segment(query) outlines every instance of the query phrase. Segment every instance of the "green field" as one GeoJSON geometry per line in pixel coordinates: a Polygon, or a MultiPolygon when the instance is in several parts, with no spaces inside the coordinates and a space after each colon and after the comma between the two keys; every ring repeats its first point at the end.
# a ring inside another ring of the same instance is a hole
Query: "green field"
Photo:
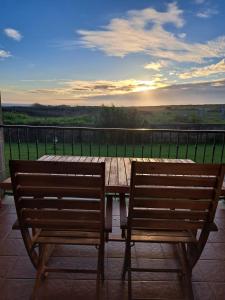
{"type": "Polygon", "coordinates": [[[67,106],[63,105],[59,106],[48,106],[37,104],[29,106],[13,106],[3,107],[3,123],[6,124],[42,125],[81,126],[106,127],[145,128],[149,128],[153,125],[168,124],[187,124],[191,125],[196,124],[216,124],[220,125],[225,124],[225,104],[205,105],[188,105],[156,106],[134,107],[97,106],[67,106]]]}
{"type": "Polygon", "coordinates": [[[71,144],[64,144],[59,143],[55,146],[49,143],[45,145],[44,143],[37,144],[33,143],[28,144],[24,143],[19,144],[13,143],[11,145],[11,152],[10,150],[10,146],[7,142],[5,145],[5,157],[7,173],[8,175],[8,161],[10,158],[15,159],[36,159],[46,154],[87,156],[106,156],[139,157],[168,158],[188,158],[197,162],[216,163],[225,162],[225,153],[222,153],[223,149],[222,144],[198,144],[198,147],[194,144],[180,144],[178,148],[176,144],[155,144],[133,145],[91,144],[84,144],[77,143],[73,145],[71,144]],[[203,157],[205,152],[205,158],[203,157]]]}

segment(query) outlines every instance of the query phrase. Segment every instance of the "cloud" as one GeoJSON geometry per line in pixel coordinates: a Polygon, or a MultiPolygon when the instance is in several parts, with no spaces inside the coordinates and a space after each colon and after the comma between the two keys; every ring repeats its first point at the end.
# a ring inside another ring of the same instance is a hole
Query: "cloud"
{"type": "Polygon", "coordinates": [[[182,79],[186,79],[196,77],[207,77],[207,76],[219,73],[224,73],[225,71],[225,59],[222,59],[222,60],[215,64],[213,64],[203,67],[199,68],[195,68],[190,71],[183,73],[179,74],[179,77],[182,79]]]}
{"type": "Polygon", "coordinates": [[[178,37],[183,39],[184,38],[186,37],[186,33],[181,33],[177,35],[179,36],[178,37]]]}
{"type": "Polygon", "coordinates": [[[202,11],[197,13],[196,16],[200,18],[209,18],[217,14],[218,14],[218,10],[211,8],[207,8],[209,9],[206,9],[202,11]]]}
{"type": "Polygon", "coordinates": [[[70,86],[63,84],[59,92],[55,89],[37,90],[32,90],[22,89],[21,85],[9,87],[2,87],[5,103],[25,103],[29,104],[34,103],[53,104],[84,105],[110,105],[113,103],[119,106],[140,106],[184,104],[205,104],[220,103],[224,104],[225,84],[225,77],[223,80],[205,81],[200,81],[195,83],[173,84],[160,88],[148,89],[143,92],[131,92],[133,83],[134,88],[138,83],[140,88],[149,88],[147,82],[142,82],[134,80],[112,81],[70,81],[70,86]],[[113,94],[113,90],[118,88],[119,84],[127,92],[113,94]],[[94,94],[89,92],[96,86],[98,86],[99,91],[94,94]],[[78,93],[83,91],[87,97],[79,97],[78,93]],[[70,89],[71,94],[68,89],[68,93],[62,90],[66,88],[70,89]],[[77,91],[71,90],[72,87],[77,88],[77,91]],[[111,90],[111,94],[107,94],[107,90],[111,90]]]}
{"type": "Polygon", "coordinates": [[[7,58],[12,56],[9,51],[7,51],[0,49],[0,59],[2,59],[7,58]]]}
{"type": "Polygon", "coordinates": [[[101,30],[78,30],[77,32],[80,36],[80,45],[86,48],[93,49],[97,49],[109,56],[123,57],[129,54],[136,53],[143,53],[158,59],[165,59],[180,62],[194,62],[201,63],[209,58],[220,57],[224,55],[225,49],[225,35],[204,43],[188,43],[185,39],[184,35],[178,36],[165,29],[164,25],[169,23],[174,25],[176,27],[180,28],[184,25],[183,12],[182,10],[178,8],[176,3],[169,3],[165,12],[160,12],[152,8],[148,8],[141,10],[128,11],[126,16],[122,18],[112,18],[109,24],[101,28],[101,30]]]}
{"type": "Polygon", "coordinates": [[[132,79],[113,81],[108,80],[88,81],[83,81],[73,80],[65,82],[58,82],[63,87],[51,88],[46,88],[31,90],[31,93],[39,94],[43,94],[62,97],[63,96],[70,97],[74,99],[81,99],[95,97],[107,96],[128,94],[129,93],[145,91],[162,87],[168,85],[162,81],[158,76],[151,81],[145,81],[132,79]]]}
{"type": "Polygon", "coordinates": [[[22,39],[22,35],[21,34],[18,30],[11,28],[6,28],[5,27],[4,32],[8,37],[13,39],[17,41],[20,41],[22,39]]]}
{"type": "Polygon", "coordinates": [[[144,67],[145,69],[149,69],[153,70],[158,71],[164,67],[168,66],[169,62],[168,64],[168,61],[164,61],[160,60],[162,61],[152,62],[150,63],[145,65],[144,67]]]}

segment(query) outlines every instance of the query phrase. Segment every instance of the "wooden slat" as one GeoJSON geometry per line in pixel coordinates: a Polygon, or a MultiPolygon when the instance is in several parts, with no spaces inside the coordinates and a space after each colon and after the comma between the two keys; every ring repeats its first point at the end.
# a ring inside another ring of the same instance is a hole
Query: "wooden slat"
{"type": "Polygon", "coordinates": [[[79,221],[81,220],[96,221],[100,220],[100,211],[89,211],[81,210],[77,211],[73,210],[54,210],[50,209],[46,210],[30,209],[23,209],[21,213],[22,217],[26,219],[28,218],[35,219],[56,219],[74,220],[79,221]]]}
{"type": "Polygon", "coordinates": [[[47,187],[50,186],[56,186],[73,187],[93,187],[100,186],[102,183],[102,178],[95,176],[80,176],[68,175],[40,174],[23,174],[19,173],[16,177],[17,183],[21,185],[28,186],[41,186],[43,185],[47,187]]]}
{"type": "Polygon", "coordinates": [[[134,235],[145,236],[178,236],[183,237],[192,236],[192,233],[190,231],[184,230],[176,230],[170,231],[166,230],[162,231],[164,230],[157,231],[159,230],[132,230],[132,232],[130,232],[134,235]]]}
{"type": "Polygon", "coordinates": [[[42,230],[39,235],[39,237],[67,237],[84,238],[100,238],[100,233],[98,232],[87,232],[75,230],[76,231],[70,230],[63,231],[59,231],[49,230],[51,231],[46,230],[42,230]]]}
{"type": "Polygon", "coordinates": [[[201,211],[177,210],[168,210],[170,209],[164,210],[156,210],[150,209],[152,210],[140,209],[134,209],[132,213],[132,217],[135,218],[144,218],[163,219],[187,219],[198,220],[196,219],[202,220],[206,220],[208,215],[208,211],[201,211]]]}
{"type": "MultiPolygon", "coordinates": [[[[60,237],[38,237],[36,241],[36,243],[49,244],[63,244],[70,245],[68,244],[75,245],[99,245],[100,243],[100,239],[94,238],[78,238],[60,237]]],[[[83,273],[86,271],[88,273],[93,273],[97,271],[90,272],[90,270],[78,270],[77,272],[83,273]]],[[[63,269],[57,269],[56,271],[58,272],[63,269]]],[[[76,272],[74,269],[73,272],[76,272]]],[[[67,272],[69,271],[67,270],[66,270],[67,272]]]]}
{"type": "Polygon", "coordinates": [[[148,197],[165,198],[169,197],[169,198],[190,199],[212,199],[215,193],[213,189],[201,188],[182,188],[162,187],[157,187],[153,186],[155,187],[143,188],[135,188],[134,192],[133,194],[134,198],[148,197]]]}
{"type": "Polygon", "coordinates": [[[103,168],[102,164],[95,163],[65,162],[65,160],[63,164],[59,161],[29,161],[20,160],[16,161],[11,161],[8,163],[13,164],[15,174],[16,173],[20,172],[27,173],[48,173],[57,174],[68,174],[97,175],[101,175],[102,173],[103,168]]]}
{"type": "Polygon", "coordinates": [[[106,163],[105,168],[105,183],[108,187],[109,185],[110,179],[111,163],[112,158],[110,157],[106,157],[105,160],[105,165],[106,163]]]}
{"type": "Polygon", "coordinates": [[[122,158],[118,158],[118,185],[121,186],[126,186],[127,184],[127,180],[126,171],[124,165],[124,159],[122,158]]]}
{"type": "Polygon", "coordinates": [[[126,170],[127,180],[130,186],[131,171],[131,163],[132,159],[128,158],[124,158],[124,161],[126,170]]]}
{"type": "Polygon", "coordinates": [[[30,199],[20,198],[18,204],[20,207],[29,208],[39,208],[39,209],[43,208],[47,208],[68,209],[78,209],[83,210],[81,209],[94,210],[99,210],[100,208],[100,200],[94,200],[84,199],[80,200],[76,199],[77,200],[71,199],[42,199],[39,198],[35,199],[30,199]]]}
{"type": "Polygon", "coordinates": [[[72,197],[76,196],[78,198],[89,198],[98,199],[100,198],[102,193],[101,189],[97,188],[88,189],[84,188],[75,188],[55,187],[43,187],[35,186],[37,187],[27,186],[18,186],[17,191],[19,196],[24,196],[45,197],[72,197]]]}
{"type": "Polygon", "coordinates": [[[170,186],[179,186],[200,187],[215,187],[216,183],[217,182],[215,177],[205,177],[195,176],[197,177],[191,176],[173,176],[169,175],[165,176],[159,176],[151,175],[153,176],[143,175],[137,175],[135,176],[134,177],[134,184],[137,185],[158,185],[165,186],[163,185],[170,186]]]}
{"type": "Polygon", "coordinates": [[[118,170],[118,164],[117,157],[113,157],[111,162],[110,171],[109,181],[109,185],[113,186],[117,186],[119,185],[118,170]]]}
{"type": "Polygon", "coordinates": [[[211,202],[210,200],[190,200],[176,199],[170,200],[172,199],[158,199],[160,200],[154,199],[150,200],[142,199],[134,199],[133,207],[152,208],[164,208],[175,209],[173,208],[182,209],[203,210],[208,209],[211,202]]]}
{"type": "Polygon", "coordinates": [[[96,221],[89,221],[83,222],[83,220],[79,221],[73,220],[64,220],[56,219],[58,220],[41,219],[43,220],[35,219],[28,219],[24,220],[26,221],[25,225],[28,226],[33,226],[39,228],[48,229],[52,228],[53,229],[74,229],[83,230],[85,229],[89,231],[99,231],[101,227],[101,223],[96,221]]]}
{"type": "Polygon", "coordinates": [[[135,171],[136,173],[145,174],[167,174],[172,175],[170,174],[179,175],[209,175],[217,176],[219,173],[220,169],[220,165],[214,164],[200,164],[200,165],[196,163],[195,164],[191,163],[172,163],[160,162],[156,164],[154,163],[148,162],[150,163],[144,163],[136,162],[135,165],[135,171]]]}
{"type": "Polygon", "coordinates": [[[180,243],[178,242],[187,243],[197,243],[197,241],[194,237],[190,236],[171,236],[165,235],[155,236],[149,236],[133,235],[132,233],[131,237],[131,241],[134,242],[145,242],[164,243],[180,243]]]}
{"type": "Polygon", "coordinates": [[[132,229],[142,228],[145,229],[150,228],[148,229],[171,230],[178,230],[176,229],[185,230],[196,230],[201,228],[204,226],[204,222],[198,221],[191,221],[177,220],[163,219],[165,220],[143,219],[132,219],[131,223],[132,229]]]}

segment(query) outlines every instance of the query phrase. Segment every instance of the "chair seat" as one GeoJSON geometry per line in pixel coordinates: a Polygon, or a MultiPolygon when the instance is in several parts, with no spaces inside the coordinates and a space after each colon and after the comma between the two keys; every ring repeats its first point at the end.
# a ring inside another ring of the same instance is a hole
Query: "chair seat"
{"type": "Polygon", "coordinates": [[[36,235],[33,241],[34,244],[38,243],[43,244],[70,244],[77,245],[75,244],[84,245],[100,245],[100,234],[97,232],[87,232],[71,230],[41,230],[39,234],[36,235]]]}
{"type": "Polygon", "coordinates": [[[157,242],[161,243],[165,242],[166,243],[181,243],[179,242],[188,243],[197,243],[197,239],[196,238],[192,233],[191,231],[164,231],[160,230],[156,231],[146,230],[132,230],[131,241],[134,242],[153,242],[157,243],[157,242]]]}

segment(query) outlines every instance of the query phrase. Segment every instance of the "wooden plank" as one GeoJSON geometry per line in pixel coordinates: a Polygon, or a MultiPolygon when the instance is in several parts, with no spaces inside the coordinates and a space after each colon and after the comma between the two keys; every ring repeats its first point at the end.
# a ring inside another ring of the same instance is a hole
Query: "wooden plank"
{"type": "Polygon", "coordinates": [[[39,237],[67,237],[84,238],[100,238],[100,233],[98,232],[87,232],[75,230],[76,231],[70,230],[63,231],[59,231],[49,230],[51,231],[46,230],[42,230],[39,235],[39,237]]]}
{"type": "Polygon", "coordinates": [[[131,171],[131,163],[132,159],[128,158],[124,158],[125,167],[126,171],[127,179],[128,186],[130,186],[131,171]]]}
{"type": "Polygon", "coordinates": [[[164,175],[160,176],[152,175],[153,176],[145,175],[137,175],[135,176],[134,177],[134,184],[137,185],[149,185],[170,186],[179,186],[200,187],[215,187],[217,182],[216,177],[208,177],[210,176],[205,177],[195,176],[197,177],[191,176],[174,176],[168,175],[164,176],[164,175]]]}
{"type": "Polygon", "coordinates": [[[161,231],[155,230],[132,230],[132,234],[134,235],[145,236],[176,236],[185,237],[192,236],[192,233],[190,231],[184,230],[175,230],[171,231],[165,230],[166,231],[160,230],[161,231]]]}
{"type": "Polygon", "coordinates": [[[129,186],[130,188],[130,178],[129,180],[130,176],[130,172],[128,175],[127,171],[128,171],[126,166],[126,162],[127,158],[123,158],[123,165],[126,178],[125,177],[126,181],[126,186],[129,186]]]}
{"type": "Polygon", "coordinates": [[[118,185],[121,186],[126,186],[127,184],[127,180],[126,171],[124,165],[124,159],[120,157],[119,157],[117,161],[118,161],[118,185]]]}
{"type": "Polygon", "coordinates": [[[119,183],[118,178],[118,167],[117,158],[115,157],[113,157],[111,161],[110,171],[109,178],[109,185],[112,186],[118,186],[119,183]]]}
{"type": "MultiPolygon", "coordinates": [[[[100,243],[100,239],[94,238],[78,238],[60,237],[38,237],[36,241],[37,243],[50,244],[56,244],[77,245],[99,245],[100,243]]],[[[86,271],[86,273],[95,273],[97,271],[90,272],[90,270],[75,270],[70,271],[72,272],[85,273],[85,272],[86,271]]],[[[62,272],[62,269],[57,269],[55,270],[59,272],[61,270],[62,272]]],[[[65,269],[66,273],[67,272],[69,271],[65,269]]]]}
{"type": "Polygon", "coordinates": [[[178,228],[181,230],[195,230],[203,228],[205,222],[197,221],[174,220],[167,219],[162,220],[146,219],[131,219],[131,225],[132,229],[142,228],[147,229],[147,228],[151,229],[168,230],[177,230],[178,228]]]}
{"type": "Polygon", "coordinates": [[[157,199],[151,199],[153,200],[147,199],[149,200],[143,199],[134,199],[133,207],[152,208],[164,208],[175,209],[173,208],[181,209],[202,210],[209,209],[209,206],[211,202],[211,200],[193,200],[173,199],[157,199]]]}
{"type": "Polygon", "coordinates": [[[175,198],[184,199],[213,199],[215,193],[214,189],[204,188],[187,188],[179,187],[181,188],[167,187],[161,187],[151,186],[153,187],[146,188],[142,188],[136,187],[134,190],[133,194],[134,198],[153,198],[151,197],[158,198],[170,198],[177,199],[175,198]]]}
{"type": "Polygon", "coordinates": [[[52,220],[56,220],[58,219],[62,220],[64,219],[68,221],[73,219],[77,221],[85,220],[92,221],[99,221],[100,219],[100,210],[96,211],[80,210],[78,211],[74,209],[72,210],[68,210],[62,209],[64,210],[50,209],[40,209],[42,210],[36,209],[32,209],[28,208],[22,210],[21,214],[24,219],[37,219],[41,220],[43,219],[52,220]]]}
{"type": "Polygon", "coordinates": [[[29,199],[25,198],[20,198],[18,204],[20,207],[29,208],[39,208],[39,209],[43,208],[47,208],[68,209],[77,209],[84,210],[82,209],[95,210],[99,210],[100,208],[100,200],[94,200],[84,199],[80,200],[76,199],[77,200],[71,199],[45,199],[41,198],[32,199],[34,198],[29,199]]]}
{"type": "Polygon", "coordinates": [[[81,157],[82,156],[69,156],[68,161],[75,162],[79,162],[81,157]]]}
{"type": "Polygon", "coordinates": [[[20,186],[17,188],[17,192],[19,196],[23,196],[44,197],[68,197],[87,198],[100,199],[102,194],[102,192],[100,188],[94,188],[90,189],[82,188],[75,188],[55,187],[40,187],[24,186],[20,186]]]}
{"type": "Polygon", "coordinates": [[[178,242],[187,243],[197,243],[197,239],[191,236],[170,236],[166,235],[154,236],[149,236],[151,235],[146,236],[134,235],[132,233],[131,237],[131,241],[134,242],[145,242],[164,243],[180,243],[178,242]]]}
{"type": "Polygon", "coordinates": [[[112,158],[110,157],[106,157],[105,162],[106,166],[105,164],[105,184],[109,186],[110,181],[111,165],[112,158]]]}
{"type": "Polygon", "coordinates": [[[88,158],[90,161],[95,162],[99,162],[99,157],[92,157],[88,158]]]}
{"type": "Polygon", "coordinates": [[[43,186],[47,187],[52,186],[61,187],[59,186],[68,187],[93,187],[100,186],[104,180],[100,177],[94,176],[87,176],[89,175],[83,176],[68,175],[44,174],[22,174],[20,173],[16,175],[16,177],[17,183],[23,186],[43,186]]]}
{"type": "Polygon", "coordinates": [[[76,229],[83,230],[85,229],[89,231],[99,231],[101,227],[101,223],[97,221],[89,221],[83,222],[83,220],[79,221],[73,220],[64,220],[56,219],[58,220],[41,219],[43,220],[37,219],[27,219],[25,225],[26,226],[32,227],[33,226],[39,228],[48,229],[52,228],[53,229],[57,229],[61,230],[66,229],[76,229]]]}
{"type": "Polygon", "coordinates": [[[65,162],[62,164],[61,162],[53,161],[30,161],[18,160],[16,161],[10,161],[10,164],[13,164],[14,169],[15,173],[21,172],[26,173],[49,173],[50,169],[52,174],[68,174],[97,175],[101,175],[102,173],[103,168],[103,164],[94,163],[90,163],[70,162],[65,162]]]}
{"type": "Polygon", "coordinates": [[[132,218],[144,218],[163,219],[183,219],[198,220],[206,220],[208,215],[207,211],[180,210],[160,209],[162,210],[146,209],[134,209],[132,212],[132,218]]]}
{"type": "Polygon", "coordinates": [[[172,175],[170,174],[179,175],[201,175],[216,176],[219,174],[220,170],[220,165],[216,164],[200,164],[200,165],[196,163],[174,163],[160,162],[156,164],[154,163],[144,163],[136,162],[135,165],[135,171],[136,173],[147,174],[167,174],[172,175]]]}

